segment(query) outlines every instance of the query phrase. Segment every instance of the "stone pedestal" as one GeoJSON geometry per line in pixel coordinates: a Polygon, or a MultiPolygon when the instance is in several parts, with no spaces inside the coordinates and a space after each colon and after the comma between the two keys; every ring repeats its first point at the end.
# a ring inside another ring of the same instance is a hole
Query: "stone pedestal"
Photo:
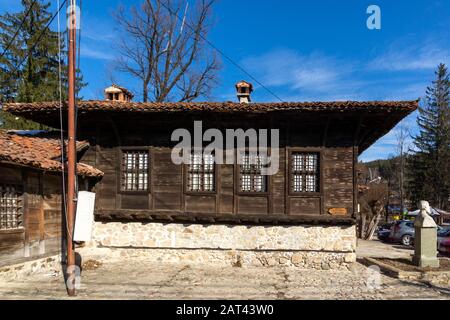
{"type": "Polygon", "coordinates": [[[422,268],[428,267],[437,268],[439,267],[439,261],[437,257],[437,226],[436,224],[429,214],[431,212],[429,204],[425,201],[421,201],[420,206],[421,211],[415,222],[415,251],[413,259],[414,264],[422,268]]]}

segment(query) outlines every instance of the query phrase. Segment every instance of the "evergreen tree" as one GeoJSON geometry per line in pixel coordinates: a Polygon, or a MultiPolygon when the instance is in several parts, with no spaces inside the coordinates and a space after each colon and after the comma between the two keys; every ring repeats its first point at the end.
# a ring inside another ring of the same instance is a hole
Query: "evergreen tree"
{"type": "Polygon", "coordinates": [[[432,82],[431,86],[427,88],[424,107],[419,107],[419,116],[417,122],[420,129],[419,133],[414,139],[415,152],[408,158],[408,170],[410,174],[409,188],[411,200],[417,202],[421,200],[429,200],[432,205],[444,209],[449,209],[450,173],[450,86],[448,70],[444,64],[440,64],[436,73],[436,80],[432,82]]]}
{"type": "MultiPolygon", "coordinates": [[[[0,47],[2,52],[12,40],[16,32],[24,21],[19,33],[0,62],[0,102],[38,102],[59,100],[59,63],[61,63],[62,71],[63,99],[66,100],[67,94],[67,67],[65,61],[67,61],[67,53],[64,49],[63,36],[61,36],[61,62],[59,57],[58,42],[58,33],[46,28],[51,19],[53,14],[49,11],[50,3],[44,3],[40,1],[22,0],[22,11],[17,13],[6,13],[0,17],[0,47]],[[28,11],[28,16],[23,20],[28,11]]],[[[4,112],[0,112],[0,127],[10,127],[27,128],[35,129],[37,124],[6,116],[4,112]]],[[[82,82],[82,76],[78,76],[77,91],[86,85],[82,82]]]]}

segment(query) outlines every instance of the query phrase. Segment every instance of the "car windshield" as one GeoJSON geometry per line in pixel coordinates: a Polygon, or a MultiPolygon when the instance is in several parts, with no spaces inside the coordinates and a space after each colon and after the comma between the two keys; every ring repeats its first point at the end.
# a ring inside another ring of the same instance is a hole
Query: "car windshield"
{"type": "Polygon", "coordinates": [[[450,237],[450,230],[446,230],[439,233],[441,234],[438,234],[442,237],[450,237]]]}

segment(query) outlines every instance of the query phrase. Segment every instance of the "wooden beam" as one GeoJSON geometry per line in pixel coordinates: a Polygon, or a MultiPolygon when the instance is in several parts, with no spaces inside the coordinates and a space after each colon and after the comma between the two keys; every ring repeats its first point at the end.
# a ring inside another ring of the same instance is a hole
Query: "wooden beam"
{"type": "Polygon", "coordinates": [[[310,215],[283,216],[279,215],[269,215],[265,214],[257,215],[250,215],[244,214],[236,215],[226,214],[224,215],[216,214],[173,212],[144,212],[138,215],[136,210],[100,210],[96,212],[96,221],[113,221],[117,220],[123,222],[131,222],[135,221],[150,222],[156,222],[161,221],[165,222],[184,223],[189,222],[201,224],[221,224],[244,225],[295,225],[314,224],[351,225],[356,222],[350,215],[346,216],[310,215]]]}
{"type": "Polygon", "coordinates": [[[325,147],[326,145],[327,140],[328,136],[329,127],[331,122],[331,116],[328,116],[327,119],[323,134],[322,139],[322,146],[325,147]]]}

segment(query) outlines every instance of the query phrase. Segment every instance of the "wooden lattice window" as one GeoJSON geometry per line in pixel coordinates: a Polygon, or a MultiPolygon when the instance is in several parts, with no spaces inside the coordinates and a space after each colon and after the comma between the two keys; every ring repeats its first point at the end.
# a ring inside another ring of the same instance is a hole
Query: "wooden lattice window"
{"type": "Polygon", "coordinates": [[[22,193],[17,185],[0,184],[0,230],[5,230],[18,229],[23,227],[23,204],[22,193]]]}
{"type": "Polygon", "coordinates": [[[241,154],[240,175],[240,191],[246,193],[263,193],[267,192],[267,175],[262,175],[263,168],[267,165],[267,157],[262,155],[244,153],[246,154],[241,154]]]}
{"type": "Polygon", "coordinates": [[[291,160],[292,167],[291,168],[291,190],[296,193],[316,193],[320,191],[319,157],[319,153],[294,152],[296,153],[292,153],[291,160]]]}
{"type": "Polygon", "coordinates": [[[190,192],[215,192],[215,162],[214,155],[208,154],[196,153],[190,154],[190,159],[188,167],[187,186],[187,190],[190,192]]]}
{"type": "Polygon", "coordinates": [[[121,190],[125,191],[144,192],[149,190],[149,152],[146,150],[125,150],[122,152],[121,185],[121,190]]]}

